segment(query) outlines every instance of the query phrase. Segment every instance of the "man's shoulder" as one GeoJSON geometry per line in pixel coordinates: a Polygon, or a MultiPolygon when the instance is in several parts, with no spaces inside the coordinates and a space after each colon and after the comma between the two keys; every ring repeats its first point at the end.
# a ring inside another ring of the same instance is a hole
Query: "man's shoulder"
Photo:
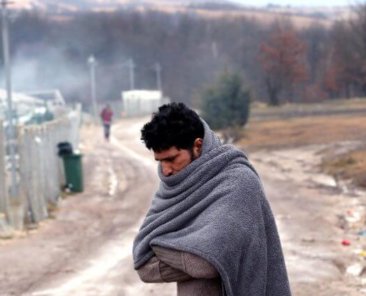
{"type": "Polygon", "coordinates": [[[225,179],[231,184],[236,185],[236,187],[246,187],[256,185],[260,185],[261,183],[260,178],[257,173],[252,166],[248,163],[243,163],[230,167],[227,168],[227,172],[224,174],[226,175],[225,179]]]}

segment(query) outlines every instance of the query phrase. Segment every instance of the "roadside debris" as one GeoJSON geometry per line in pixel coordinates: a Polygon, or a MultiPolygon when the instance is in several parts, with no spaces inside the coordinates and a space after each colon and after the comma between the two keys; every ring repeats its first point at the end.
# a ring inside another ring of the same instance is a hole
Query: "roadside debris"
{"type": "Polygon", "coordinates": [[[342,245],[346,246],[350,246],[351,244],[351,242],[349,240],[346,239],[342,240],[342,243],[341,241],[342,245]]]}
{"type": "Polygon", "coordinates": [[[362,237],[366,237],[366,230],[365,229],[360,231],[357,233],[357,234],[362,237]]]}
{"type": "Polygon", "coordinates": [[[361,275],[363,272],[365,268],[365,266],[363,264],[359,263],[355,263],[347,268],[346,271],[347,274],[357,277],[361,275]]]}

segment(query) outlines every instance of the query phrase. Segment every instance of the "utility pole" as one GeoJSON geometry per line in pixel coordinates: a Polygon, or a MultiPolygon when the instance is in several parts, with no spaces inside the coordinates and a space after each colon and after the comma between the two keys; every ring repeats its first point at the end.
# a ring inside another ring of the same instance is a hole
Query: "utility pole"
{"type": "Polygon", "coordinates": [[[155,66],[156,76],[157,88],[162,94],[162,89],[161,72],[162,69],[160,63],[156,63],[155,66]]]}
{"type": "Polygon", "coordinates": [[[93,110],[94,116],[96,120],[98,117],[97,107],[96,96],[96,80],[95,76],[96,60],[94,56],[92,54],[88,59],[88,63],[90,67],[90,76],[91,90],[91,94],[93,110]]]}
{"type": "Polygon", "coordinates": [[[130,89],[133,90],[135,89],[135,78],[134,71],[135,65],[133,60],[132,57],[129,61],[130,75],[130,89]]]}
{"type": "Polygon", "coordinates": [[[15,135],[15,131],[13,119],[12,89],[11,76],[11,71],[9,43],[7,5],[13,3],[5,0],[1,0],[2,12],[2,31],[3,51],[5,74],[5,80],[7,96],[7,122],[8,120],[7,133],[8,145],[10,154],[11,170],[11,179],[10,198],[14,199],[18,196],[17,179],[16,167],[15,148],[16,142],[15,135]]]}
{"type": "Polygon", "coordinates": [[[213,41],[211,45],[211,49],[213,58],[216,59],[217,59],[218,55],[217,41],[216,43],[216,41],[213,41]]]}

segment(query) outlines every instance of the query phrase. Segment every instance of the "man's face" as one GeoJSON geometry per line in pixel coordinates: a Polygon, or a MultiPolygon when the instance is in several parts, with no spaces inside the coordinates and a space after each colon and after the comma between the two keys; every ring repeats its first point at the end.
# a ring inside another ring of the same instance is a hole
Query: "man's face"
{"type": "Polygon", "coordinates": [[[161,165],[163,176],[169,176],[173,175],[177,173],[183,169],[194,160],[199,157],[201,153],[202,143],[202,139],[198,138],[194,141],[194,145],[192,149],[179,149],[174,146],[166,150],[158,152],[154,152],[155,160],[159,161],[161,165]]]}

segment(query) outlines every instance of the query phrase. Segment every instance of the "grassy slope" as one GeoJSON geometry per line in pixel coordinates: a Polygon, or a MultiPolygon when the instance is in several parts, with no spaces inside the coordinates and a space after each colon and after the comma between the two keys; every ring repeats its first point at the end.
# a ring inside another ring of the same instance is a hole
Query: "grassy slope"
{"type": "Polygon", "coordinates": [[[252,110],[253,116],[247,127],[242,131],[241,138],[237,144],[247,150],[252,151],[260,149],[278,149],[315,144],[329,144],[344,141],[362,141],[364,144],[362,148],[339,155],[333,155],[331,151],[328,152],[328,157],[324,157],[322,168],[325,172],[341,178],[352,179],[355,184],[366,187],[366,99],[346,101],[330,102],[322,104],[299,106],[285,106],[281,108],[272,108],[256,107],[252,110]],[[294,109],[299,109],[306,110],[306,115],[312,108],[316,111],[322,110],[321,114],[316,116],[290,117],[294,109]],[[267,116],[267,121],[260,116],[264,111],[267,116]],[[365,109],[365,112],[354,113],[355,109],[361,110],[365,109]],[[326,111],[333,115],[325,115],[326,111]],[[339,115],[340,110],[344,111],[339,115]]]}

